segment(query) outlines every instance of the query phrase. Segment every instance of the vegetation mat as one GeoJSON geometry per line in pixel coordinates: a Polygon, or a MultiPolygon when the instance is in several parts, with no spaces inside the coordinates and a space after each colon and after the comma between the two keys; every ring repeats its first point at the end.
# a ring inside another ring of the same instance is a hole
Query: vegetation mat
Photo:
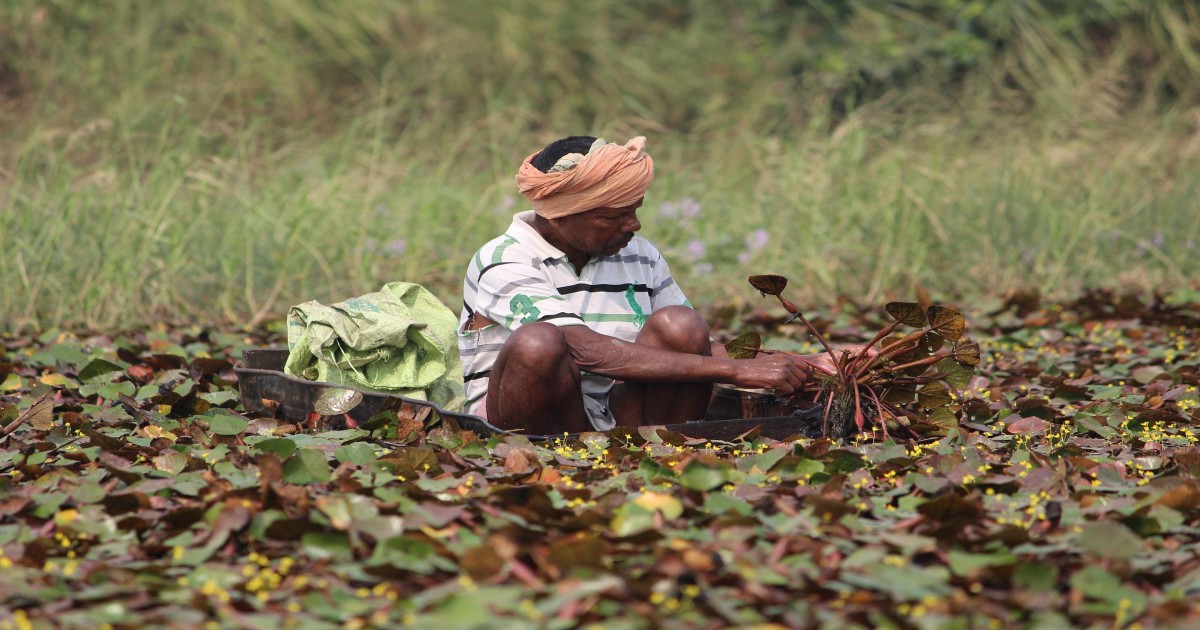
{"type": "MultiPolygon", "coordinates": [[[[1070,304],[1046,305],[1018,295],[969,316],[984,353],[978,372],[951,405],[962,423],[946,435],[903,441],[768,440],[751,433],[731,442],[705,442],[651,428],[580,435],[538,444],[513,436],[485,439],[402,420],[370,431],[327,424],[311,429],[239,412],[234,363],[245,348],[279,342],[279,333],[151,329],[119,336],[48,333],[37,339],[5,339],[0,347],[0,626],[11,628],[62,626],[298,628],[340,626],[615,628],[777,627],[1175,627],[1197,619],[1200,584],[1200,449],[1195,427],[1200,405],[1200,307],[1093,292],[1070,304]]],[[[813,320],[836,340],[860,341],[880,315],[843,312],[813,320]]],[[[768,317],[757,317],[772,344],[795,345],[768,317]]]]}

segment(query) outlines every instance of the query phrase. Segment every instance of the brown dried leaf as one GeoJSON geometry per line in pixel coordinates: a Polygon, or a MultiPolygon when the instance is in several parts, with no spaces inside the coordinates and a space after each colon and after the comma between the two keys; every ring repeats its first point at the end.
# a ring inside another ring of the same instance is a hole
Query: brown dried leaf
{"type": "Polygon", "coordinates": [[[952,399],[946,385],[939,381],[935,381],[924,386],[918,393],[917,397],[919,405],[924,409],[929,410],[941,408],[949,405],[952,399]]]}
{"type": "Polygon", "coordinates": [[[978,365],[980,361],[981,349],[979,344],[968,337],[962,337],[954,342],[953,357],[958,363],[966,367],[974,367],[978,365]]]}
{"type": "Polygon", "coordinates": [[[34,430],[45,431],[52,429],[54,425],[53,420],[53,409],[54,405],[53,401],[46,399],[38,401],[27,410],[23,415],[23,421],[29,423],[34,430]]]}
{"type": "Polygon", "coordinates": [[[786,287],[789,281],[784,277],[777,275],[757,275],[747,278],[751,285],[765,295],[779,296],[786,287]]]}
{"type": "Polygon", "coordinates": [[[924,312],[918,303],[904,302],[891,302],[885,305],[885,310],[896,320],[906,325],[914,327],[924,327],[928,325],[928,321],[924,312]]]}
{"type": "Polygon", "coordinates": [[[508,474],[518,474],[525,473],[529,467],[529,462],[525,454],[518,450],[511,450],[505,458],[504,469],[508,474]]]}
{"type": "Polygon", "coordinates": [[[961,337],[965,329],[965,317],[959,311],[937,305],[933,305],[927,310],[931,328],[948,341],[956,341],[961,337]]]}
{"type": "Polygon", "coordinates": [[[1035,416],[1021,418],[1021,419],[1011,423],[1007,427],[1007,432],[1018,435],[1029,434],[1038,434],[1046,431],[1050,425],[1047,421],[1035,416]]]}

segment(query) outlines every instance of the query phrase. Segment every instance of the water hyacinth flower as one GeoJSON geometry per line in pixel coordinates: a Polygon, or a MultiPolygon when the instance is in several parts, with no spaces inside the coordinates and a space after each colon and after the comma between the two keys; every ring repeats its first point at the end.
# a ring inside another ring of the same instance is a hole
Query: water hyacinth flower
{"type": "Polygon", "coordinates": [[[704,258],[707,253],[707,247],[705,243],[698,239],[693,239],[687,243],[686,248],[688,255],[692,261],[698,261],[704,258]]]}

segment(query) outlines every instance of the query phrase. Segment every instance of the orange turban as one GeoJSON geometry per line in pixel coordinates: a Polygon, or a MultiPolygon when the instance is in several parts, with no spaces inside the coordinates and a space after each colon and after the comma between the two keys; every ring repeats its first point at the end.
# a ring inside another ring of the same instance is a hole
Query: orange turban
{"type": "Polygon", "coordinates": [[[530,162],[539,153],[534,153],[524,160],[516,177],[520,193],[530,201],[534,212],[545,218],[558,218],[598,208],[619,208],[629,206],[643,198],[654,177],[653,159],[645,152],[645,136],[637,136],[624,145],[608,144],[593,147],[587,154],[580,157],[566,156],[559,163],[568,165],[565,169],[543,173],[530,162]]]}

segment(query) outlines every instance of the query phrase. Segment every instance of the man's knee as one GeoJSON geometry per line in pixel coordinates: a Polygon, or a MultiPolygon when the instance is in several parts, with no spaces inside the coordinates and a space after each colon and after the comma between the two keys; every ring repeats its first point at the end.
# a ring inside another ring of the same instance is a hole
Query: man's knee
{"type": "Polygon", "coordinates": [[[501,352],[504,356],[506,367],[517,365],[523,370],[542,372],[551,372],[559,369],[564,358],[569,355],[569,348],[564,337],[558,327],[548,323],[536,322],[519,327],[505,343],[501,352]]]}
{"type": "Polygon", "coordinates": [[[663,346],[677,351],[708,355],[710,351],[710,331],[703,317],[694,309],[684,306],[671,306],[655,311],[647,321],[646,326],[663,346]]]}

